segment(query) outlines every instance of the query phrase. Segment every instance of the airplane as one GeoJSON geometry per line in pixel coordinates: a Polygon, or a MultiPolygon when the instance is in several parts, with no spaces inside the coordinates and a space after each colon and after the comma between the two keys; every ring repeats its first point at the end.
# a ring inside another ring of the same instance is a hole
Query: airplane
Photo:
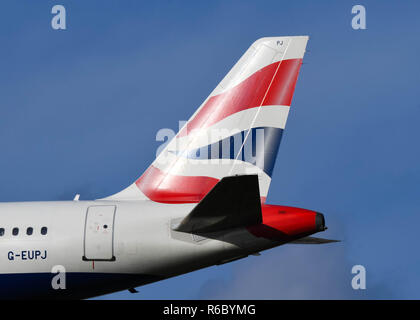
{"type": "Polygon", "coordinates": [[[264,37],[254,42],[206,99],[176,136],[165,145],[162,151],[138,179],[122,191],[108,197],[91,201],[80,201],[78,195],[73,201],[0,203],[0,299],[85,299],[123,290],[135,292],[137,287],[211,266],[225,264],[288,243],[313,244],[336,242],[310,236],[326,229],[324,215],[316,211],[280,205],[267,204],[266,200],[281,139],[286,124],[298,76],[309,37],[305,36],[264,37]]]}

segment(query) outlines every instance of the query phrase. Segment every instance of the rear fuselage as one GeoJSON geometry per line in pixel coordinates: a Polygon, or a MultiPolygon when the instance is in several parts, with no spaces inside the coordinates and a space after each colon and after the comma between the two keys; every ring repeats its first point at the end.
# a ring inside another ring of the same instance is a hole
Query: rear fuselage
{"type": "Polygon", "coordinates": [[[263,206],[263,224],[206,234],[194,234],[173,231],[171,227],[176,224],[189,213],[196,204],[161,204],[150,201],[71,201],[65,202],[3,203],[0,207],[0,298],[86,298],[142,285],[206,267],[231,261],[293,240],[320,231],[315,219],[316,213],[308,210],[276,206],[263,206]]]}

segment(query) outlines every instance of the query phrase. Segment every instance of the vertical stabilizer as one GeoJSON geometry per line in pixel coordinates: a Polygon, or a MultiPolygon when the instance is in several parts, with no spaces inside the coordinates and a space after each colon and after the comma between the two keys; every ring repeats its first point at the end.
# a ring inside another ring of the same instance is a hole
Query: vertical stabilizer
{"type": "Polygon", "coordinates": [[[263,201],[267,195],[276,158],[283,131],[285,127],[308,37],[303,35],[291,37],[274,37],[262,38],[253,43],[225,77],[202,104],[176,136],[137,181],[133,185],[108,199],[149,199],[157,202],[174,203],[199,202],[223,177],[235,175],[254,174],[258,175],[261,196],[263,201]]]}

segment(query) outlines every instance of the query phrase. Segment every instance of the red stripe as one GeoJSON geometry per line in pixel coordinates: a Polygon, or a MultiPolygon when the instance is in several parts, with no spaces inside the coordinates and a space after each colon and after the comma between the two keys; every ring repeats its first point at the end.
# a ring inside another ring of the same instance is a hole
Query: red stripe
{"type": "Polygon", "coordinates": [[[271,105],[283,105],[290,106],[292,99],[302,59],[291,59],[273,63],[256,72],[236,86],[218,95],[211,97],[195,116],[179,134],[179,136],[183,136],[195,129],[204,128],[208,127],[237,112],[255,107],[271,105]]]}
{"type": "Polygon", "coordinates": [[[214,186],[219,181],[218,179],[204,176],[186,176],[172,175],[164,172],[154,166],[150,166],[140,178],[136,182],[136,184],[143,193],[150,199],[156,202],[167,203],[195,203],[200,201],[214,186]]]}

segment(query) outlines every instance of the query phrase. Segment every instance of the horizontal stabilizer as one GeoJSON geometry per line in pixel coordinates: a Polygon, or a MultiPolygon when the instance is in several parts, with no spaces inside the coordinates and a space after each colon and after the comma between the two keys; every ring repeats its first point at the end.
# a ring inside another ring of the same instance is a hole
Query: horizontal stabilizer
{"type": "Polygon", "coordinates": [[[333,240],[320,238],[314,237],[303,237],[305,238],[298,239],[288,243],[293,244],[324,244],[329,243],[342,242],[339,240],[333,240]]]}
{"type": "Polygon", "coordinates": [[[222,178],[211,190],[180,223],[174,230],[184,232],[199,233],[214,232],[232,228],[249,226],[262,223],[261,201],[259,190],[258,175],[239,175],[237,176],[230,176],[222,178]]]}

